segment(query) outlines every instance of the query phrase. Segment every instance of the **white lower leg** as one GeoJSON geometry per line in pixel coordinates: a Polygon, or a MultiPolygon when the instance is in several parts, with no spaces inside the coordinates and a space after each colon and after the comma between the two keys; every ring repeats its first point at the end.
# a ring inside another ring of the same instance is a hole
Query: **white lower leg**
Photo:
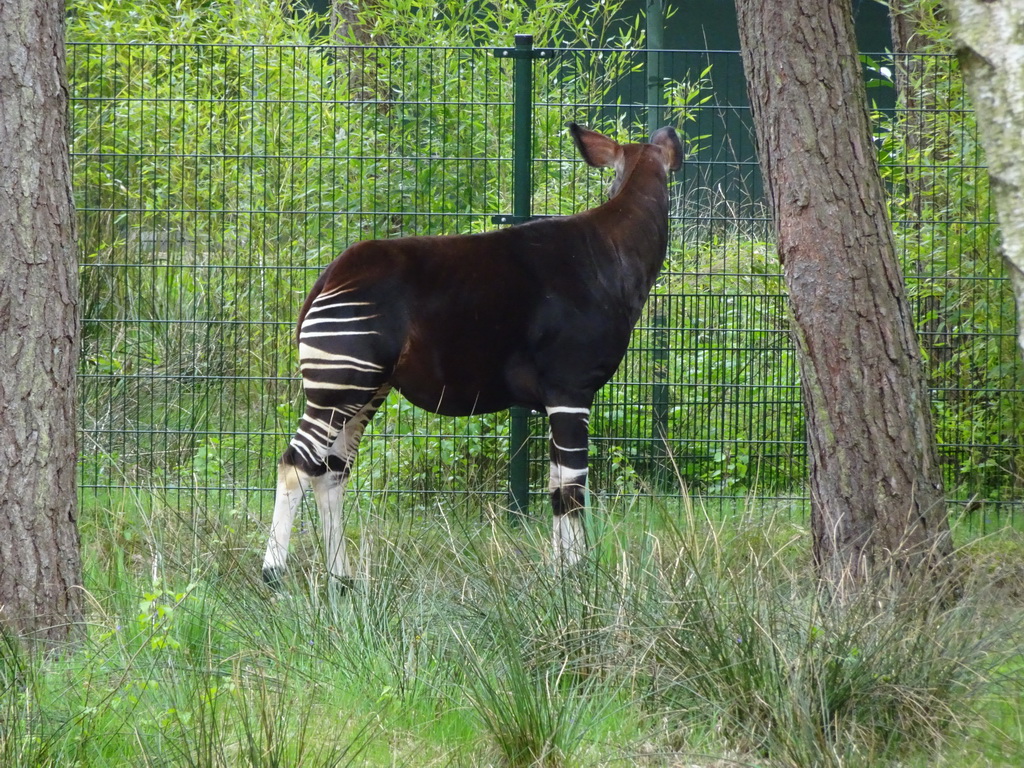
{"type": "Polygon", "coordinates": [[[269,539],[263,563],[263,577],[277,579],[284,572],[293,522],[304,491],[310,482],[308,476],[296,467],[282,464],[279,468],[274,510],[269,539]]]}
{"type": "Polygon", "coordinates": [[[584,524],[581,515],[577,512],[558,515],[554,517],[553,542],[556,563],[565,566],[573,566],[583,558],[586,548],[584,524]]]}
{"type": "Polygon", "coordinates": [[[587,469],[572,469],[552,462],[550,466],[549,489],[552,493],[562,492],[564,513],[554,515],[553,545],[556,562],[570,566],[580,562],[586,551],[585,529],[582,516],[586,509],[573,508],[573,503],[564,500],[580,494],[585,508],[589,496],[587,489],[587,469]]]}
{"type": "Polygon", "coordinates": [[[313,489],[323,526],[325,558],[328,572],[337,579],[345,581],[351,580],[352,572],[348,558],[344,535],[343,508],[342,508],[344,485],[343,480],[335,472],[313,479],[313,489]]]}

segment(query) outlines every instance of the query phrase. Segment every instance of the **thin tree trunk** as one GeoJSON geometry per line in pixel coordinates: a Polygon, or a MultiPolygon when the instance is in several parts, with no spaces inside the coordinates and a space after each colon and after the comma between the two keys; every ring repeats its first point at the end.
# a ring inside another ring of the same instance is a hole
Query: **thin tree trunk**
{"type": "Polygon", "coordinates": [[[340,45],[349,45],[356,44],[386,46],[390,42],[384,37],[376,40],[372,40],[371,29],[367,28],[365,17],[360,18],[362,14],[373,10],[376,5],[375,0],[363,0],[357,4],[354,0],[332,0],[330,14],[331,35],[334,42],[340,45]]]}
{"type": "Polygon", "coordinates": [[[913,0],[890,0],[889,8],[894,70],[893,75],[898,109],[903,113],[899,127],[905,148],[904,157],[908,159],[904,170],[904,177],[907,186],[906,194],[909,199],[909,208],[919,219],[922,211],[922,188],[919,171],[913,166],[920,162],[921,143],[925,135],[925,123],[919,91],[923,70],[923,62],[918,55],[924,46],[924,41],[918,32],[918,25],[913,15],[913,0]]]}
{"type": "Polygon", "coordinates": [[[81,622],[81,570],[76,515],[76,414],[75,381],[79,349],[78,283],[68,147],[68,93],[65,69],[64,30],[65,9],[62,0],[0,2],[0,629],[53,644],[67,640],[81,622]]]}
{"type": "Polygon", "coordinates": [[[777,246],[787,285],[807,419],[814,556],[821,577],[843,590],[895,565],[902,568],[933,564],[952,552],[943,489],[922,362],[894,246],[870,130],[866,94],[856,52],[850,0],[798,0],[784,4],[737,0],[741,44],[757,135],[758,152],[777,232],[777,246]]]}
{"type": "Polygon", "coordinates": [[[952,0],[948,4],[958,56],[968,92],[975,108],[981,143],[985,151],[993,196],[1002,238],[1002,250],[1016,298],[1018,314],[1018,345],[1024,353],[1024,8],[1019,3],[977,0],[952,0]]]}
{"type": "Polygon", "coordinates": [[[920,53],[924,46],[925,41],[919,33],[919,26],[914,14],[916,3],[912,0],[890,0],[889,5],[890,28],[895,71],[894,78],[898,104],[905,109],[915,109],[918,101],[915,80],[920,75],[921,67],[919,62],[912,57],[920,53]]]}

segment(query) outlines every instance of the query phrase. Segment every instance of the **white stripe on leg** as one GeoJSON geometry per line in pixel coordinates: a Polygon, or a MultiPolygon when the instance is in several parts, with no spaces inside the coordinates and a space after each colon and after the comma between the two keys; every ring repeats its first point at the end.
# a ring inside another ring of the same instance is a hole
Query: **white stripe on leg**
{"type": "Polygon", "coordinates": [[[585,485],[588,472],[588,468],[576,469],[567,467],[551,462],[549,470],[549,491],[554,491],[557,489],[573,485],[585,485]]]}

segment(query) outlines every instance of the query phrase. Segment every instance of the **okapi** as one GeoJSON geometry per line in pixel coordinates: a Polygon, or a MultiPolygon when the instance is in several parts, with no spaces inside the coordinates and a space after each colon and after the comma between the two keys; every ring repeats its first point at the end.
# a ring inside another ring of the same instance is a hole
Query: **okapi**
{"type": "Polygon", "coordinates": [[[588,420],[593,397],[616,371],[667,251],[669,200],[668,173],[681,167],[682,146],[673,127],[660,128],[647,144],[622,144],[573,123],[568,128],[583,159],[591,166],[616,170],[608,202],[570,217],[543,219],[482,234],[410,237],[359,242],[345,250],[317,279],[299,314],[297,334],[306,407],[297,430],[280,460],[273,520],[263,566],[263,579],[273,587],[281,584],[294,516],[304,491],[311,485],[322,520],[328,573],[345,584],[352,578],[343,538],[342,495],[365,427],[393,387],[416,406],[442,415],[463,416],[493,412],[516,406],[546,411],[550,426],[550,493],[554,514],[553,539],[556,561],[568,566],[580,560],[586,549],[583,513],[588,462],[588,420]]]}

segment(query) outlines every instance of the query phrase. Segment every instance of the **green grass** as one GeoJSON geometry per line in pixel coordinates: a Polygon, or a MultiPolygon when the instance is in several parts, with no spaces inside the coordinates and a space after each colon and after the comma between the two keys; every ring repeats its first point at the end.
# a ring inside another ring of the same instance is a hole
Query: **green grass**
{"type": "Polygon", "coordinates": [[[297,531],[287,597],[267,593],[258,574],[264,531],[239,510],[211,507],[206,518],[177,512],[157,498],[109,495],[84,508],[82,518],[89,629],[84,645],[61,656],[30,657],[9,638],[0,649],[0,764],[14,766],[595,766],[599,765],[728,766],[1024,765],[1024,664],[1018,648],[1024,538],[1013,529],[981,536],[958,531],[965,597],[950,605],[936,599],[924,581],[905,588],[898,599],[885,587],[838,606],[813,587],[807,528],[784,514],[764,514],[754,500],[711,515],[687,501],[618,502],[600,511],[593,559],[564,575],[549,562],[547,521],[515,528],[464,513],[384,518],[367,509],[349,530],[358,571],[355,590],[344,597],[329,591],[312,529],[297,531]]]}

